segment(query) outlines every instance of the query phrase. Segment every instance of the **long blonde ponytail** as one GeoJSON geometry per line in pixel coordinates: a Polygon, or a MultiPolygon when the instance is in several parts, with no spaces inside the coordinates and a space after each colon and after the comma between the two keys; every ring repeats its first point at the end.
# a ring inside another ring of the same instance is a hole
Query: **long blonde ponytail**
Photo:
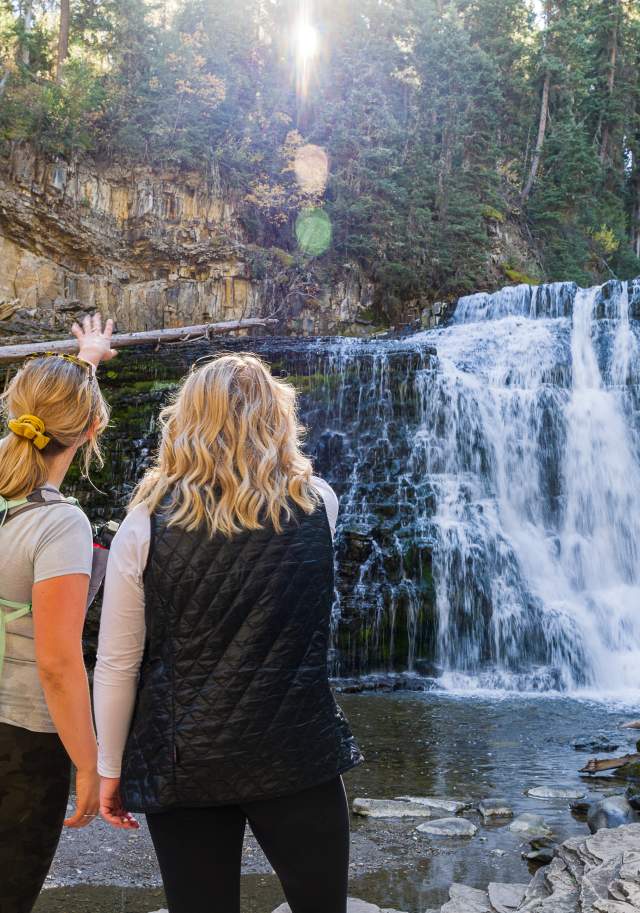
{"type": "Polygon", "coordinates": [[[48,440],[41,450],[34,440],[11,431],[0,439],[0,494],[8,499],[23,497],[46,483],[49,471],[45,456],[82,443],[84,450],[83,470],[86,475],[92,458],[103,464],[98,439],[108,422],[109,410],[92,373],[73,363],[57,357],[35,359],[26,363],[13,378],[0,398],[3,417],[16,427],[16,420],[25,415],[37,416],[43,424],[48,440]],[[88,431],[92,436],[85,440],[88,431]]]}

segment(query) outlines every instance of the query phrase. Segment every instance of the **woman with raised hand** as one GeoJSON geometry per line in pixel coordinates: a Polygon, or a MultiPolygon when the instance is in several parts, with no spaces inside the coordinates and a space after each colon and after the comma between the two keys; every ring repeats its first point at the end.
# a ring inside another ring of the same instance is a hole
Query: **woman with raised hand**
{"type": "Polygon", "coordinates": [[[331,606],[334,592],[332,537],[338,509],[336,496],[326,483],[312,475],[311,462],[301,453],[294,387],[272,377],[265,363],[251,354],[225,354],[193,369],[161,416],[162,435],[157,459],[137,488],[129,513],[111,545],[93,692],[99,745],[102,815],[116,827],[131,827],[125,816],[132,811],[145,812],[159,861],[170,913],[239,913],[242,842],[247,821],[279,877],[293,913],[346,913],[349,843],[348,809],[341,774],[361,761],[360,752],[330,689],[327,668],[331,606]]]}
{"type": "Polygon", "coordinates": [[[64,823],[71,827],[85,827],[98,813],[97,750],[81,641],[93,555],[91,524],[79,507],[62,496],[59,489],[77,452],[82,451],[85,472],[93,456],[100,460],[98,438],[108,422],[108,410],[94,374],[99,363],[115,355],[110,346],[112,325],[109,320],[103,333],[98,315],[72,328],[79,344],[78,356],[45,355],[28,360],[12,379],[1,398],[8,429],[0,441],[0,913],[30,913],[48,871],[59,840],[69,794],[70,758],[76,768],[76,808],[64,823]]]}

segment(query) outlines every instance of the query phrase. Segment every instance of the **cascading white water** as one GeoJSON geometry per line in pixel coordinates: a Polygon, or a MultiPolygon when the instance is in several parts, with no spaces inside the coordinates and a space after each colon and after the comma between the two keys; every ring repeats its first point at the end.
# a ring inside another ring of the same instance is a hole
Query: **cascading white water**
{"type": "Polygon", "coordinates": [[[600,289],[578,290],[568,283],[534,289],[524,286],[460,300],[452,326],[430,335],[438,350],[439,370],[421,372],[422,420],[411,451],[411,474],[429,474],[436,492],[434,571],[437,595],[439,660],[447,683],[545,689],[586,686],[609,690],[640,687],[640,464],[638,448],[638,386],[640,367],[637,327],[629,318],[629,291],[626,285],[611,283],[607,300],[600,289]]]}

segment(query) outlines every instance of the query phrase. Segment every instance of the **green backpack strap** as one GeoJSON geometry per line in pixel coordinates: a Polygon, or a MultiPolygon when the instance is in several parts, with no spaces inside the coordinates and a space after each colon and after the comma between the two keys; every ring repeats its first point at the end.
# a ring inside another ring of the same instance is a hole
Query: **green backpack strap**
{"type": "Polygon", "coordinates": [[[9,511],[15,508],[27,505],[29,502],[27,498],[15,499],[6,499],[4,496],[0,495],[0,529],[3,525],[7,518],[9,511]]]}
{"type": "Polygon", "coordinates": [[[6,647],[6,629],[7,623],[14,621],[29,614],[32,607],[31,603],[20,603],[14,602],[0,598],[0,606],[14,610],[9,612],[0,611],[0,679],[2,676],[6,647]]]}
{"type": "MultiPolygon", "coordinates": [[[[32,604],[14,602],[0,598],[0,606],[12,610],[8,612],[0,611],[0,679],[2,674],[6,649],[6,630],[7,624],[31,613],[32,604]]],[[[18,508],[29,509],[56,503],[70,503],[77,506],[79,502],[73,497],[34,502],[28,498],[14,499],[7,499],[0,495],[0,528],[4,525],[10,511],[18,508]]]]}

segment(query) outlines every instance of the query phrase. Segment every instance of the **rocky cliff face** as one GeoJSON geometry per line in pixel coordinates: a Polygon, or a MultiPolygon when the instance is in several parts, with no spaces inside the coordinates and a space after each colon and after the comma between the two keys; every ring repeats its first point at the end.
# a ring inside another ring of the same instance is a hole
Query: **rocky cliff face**
{"type": "MultiPolygon", "coordinates": [[[[135,330],[261,316],[274,310],[273,291],[252,266],[252,248],[246,241],[238,215],[238,200],[222,187],[218,173],[158,171],[143,167],[100,166],[90,161],[46,161],[27,146],[14,146],[0,161],[0,317],[19,307],[50,329],[68,322],[70,313],[97,308],[115,317],[120,330],[135,330]]],[[[354,269],[346,268],[343,280],[328,289],[316,287],[281,311],[284,329],[303,334],[320,333],[348,328],[371,302],[371,288],[354,269]]]]}

